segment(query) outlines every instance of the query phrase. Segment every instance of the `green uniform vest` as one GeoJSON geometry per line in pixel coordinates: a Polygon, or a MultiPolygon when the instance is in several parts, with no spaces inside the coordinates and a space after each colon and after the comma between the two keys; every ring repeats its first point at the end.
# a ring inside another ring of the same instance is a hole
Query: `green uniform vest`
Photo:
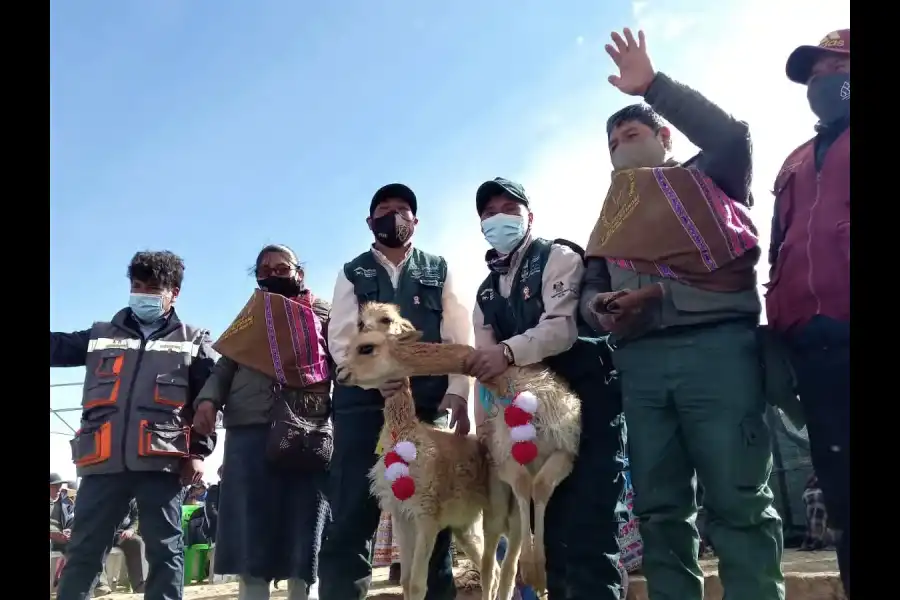
{"type": "MultiPolygon", "coordinates": [[[[360,306],[373,301],[397,304],[402,316],[410,320],[417,330],[423,333],[422,342],[441,343],[442,304],[443,288],[447,275],[446,261],[441,257],[413,249],[400,274],[396,291],[386,270],[378,262],[371,251],[365,252],[344,266],[344,275],[352,284],[360,306]]],[[[410,378],[412,393],[420,412],[420,417],[432,420],[439,417],[437,409],[447,391],[448,376],[410,378]]],[[[335,411],[367,407],[383,407],[383,398],[377,390],[365,390],[361,388],[336,385],[332,402],[335,411]]]]}
{"type": "MultiPolygon", "coordinates": [[[[477,296],[477,301],[483,313],[485,324],[491,327],[498,342],[506,340],[536,326],[544,312],[544,306],[542,294],[543,274],[553,243],[565,244],[583,256],[583,250],[573,244],[559,240],[554,242],[536,237],[527,249],[512,284],[509,297],[505,298],[500,294],[499,274],[491,273],[480,286],[477,296]]],[[[572,390],[584,400],[604,393],[613,377],[613,371],[611,355],[606,338],[598,338],[588,325],[578,316],[578,326],[579,336],[572,348],[558,355],[546,358],[543,362],[558,375],[568,382],[572,390]]]]}

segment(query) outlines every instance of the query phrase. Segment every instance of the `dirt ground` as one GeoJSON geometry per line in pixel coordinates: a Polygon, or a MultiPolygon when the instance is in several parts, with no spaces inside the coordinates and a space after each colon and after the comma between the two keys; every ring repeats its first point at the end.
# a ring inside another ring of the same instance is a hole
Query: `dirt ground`
{"type": "MultiPolygon", "coordinates": [[[[786,550],[783,563],[787,581],[787,600],[843,600],[837,573],[836,557],[833,552],[802,552],[786,550]]],[[[237,600],[237,583],[227,583],[218,585],[191,585],[185,589],[185,600],[237,600]]],[[[401,600],[400,589],[387,584],[387,569],[376,569],[375,582],[368,597],[373,600],[401,600]]],[[[705,600],[722,600],[723,594],[717,575],[717,559],[701,560],[701,566],[707,574],[707,582],[705,600]]],[[[628,600],[647,600],[644,580],[640,575],[635,575],[630,585],[628,600]]],[[[143,596],[130,594],[114,594],[103,598],[110,600],[138,600],[143,596]]],[[[475,600],[480,598],[480,592],[476,590],[466,592],[461,590],[457,600],[475,600]]],[[[283,585],[281,590],[273,591],[272,599],[282,599],[288,597],[283,585]]]]}

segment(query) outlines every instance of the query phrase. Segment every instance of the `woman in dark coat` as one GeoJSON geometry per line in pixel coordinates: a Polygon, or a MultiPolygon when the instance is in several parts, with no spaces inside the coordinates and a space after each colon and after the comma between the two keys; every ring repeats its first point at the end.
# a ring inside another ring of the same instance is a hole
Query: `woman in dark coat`
{"type": "Polygon", "coordinates": [[[217,574],[239,575],[239,600],[268,600],[271,580],[288,580],[289,600],[306,600],[316,574],[319,546],[329,511],[322,485],[326,473],[308,469],[287,468],[273,459],[270,436],[275,430],[270,426],[283,401],[305,420],[326,426],[330,417],[330,366],[325,341],[330,305],[316,298],[304,287],[304,273],[294,252],[284,245],[265,246],[256,259],[255,272],[259,289],[270,294],[257,294],[216,344],[222,357],[195,402],[199,420],[208,427],[217,410],[222,410],[225,435],[223,469],[219,499],[214,569],[217,574]],[[289,318],[273,318],[273,305],[289,318]],[[253,303],[265,301],[265,313],[259,307],[251,308],[253,303]],[[297,304],[292,306],[274,293],[297,304]]]}

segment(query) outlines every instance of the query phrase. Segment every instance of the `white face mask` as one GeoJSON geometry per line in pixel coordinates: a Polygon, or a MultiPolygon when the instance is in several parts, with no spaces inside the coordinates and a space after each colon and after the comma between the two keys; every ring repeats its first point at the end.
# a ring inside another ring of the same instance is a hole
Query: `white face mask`
{"type": "Polygon", "coordinates": [[[620,143],[611,156],[611,162],[615,170],[622,170],[647,167],[659,167],[665,160],[666,150],[661,141],[654,137],[646,137],[639,140],[620,143]]]}

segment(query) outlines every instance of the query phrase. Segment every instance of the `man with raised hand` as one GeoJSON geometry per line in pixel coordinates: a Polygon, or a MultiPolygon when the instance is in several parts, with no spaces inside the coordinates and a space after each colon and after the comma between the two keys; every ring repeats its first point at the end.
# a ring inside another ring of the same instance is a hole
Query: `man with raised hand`
{"type": "Polygon", "coordinates": [[[697,479],[703,482],[708,535],[720,559],[720,577],[730,600],[783,600],[785,591],[780,563],[783,549],[781,524],[767,483],[772,465],[758,334],[761,305],[757,289],[756,266],[761,255],[756,229],[750,217],[751,146],[749,128],[696,91],[653,69],[643,33],[614,32],[606,49],[620,72],[608,79],[620,92],[646,100],[615,112],[606,123],[612,171],[610,187],[586,249],[586,273],[581,304],[583,316],[600,332],[610,332],[614,363],[621,378],[636,512],[644,545],[643,570],[653,600],[702,600],[704,576],[698,564],[697,479]],[[670,158],[672,134],[664,118],[701,150],[697,156],[682,162],[670,158]]]}

